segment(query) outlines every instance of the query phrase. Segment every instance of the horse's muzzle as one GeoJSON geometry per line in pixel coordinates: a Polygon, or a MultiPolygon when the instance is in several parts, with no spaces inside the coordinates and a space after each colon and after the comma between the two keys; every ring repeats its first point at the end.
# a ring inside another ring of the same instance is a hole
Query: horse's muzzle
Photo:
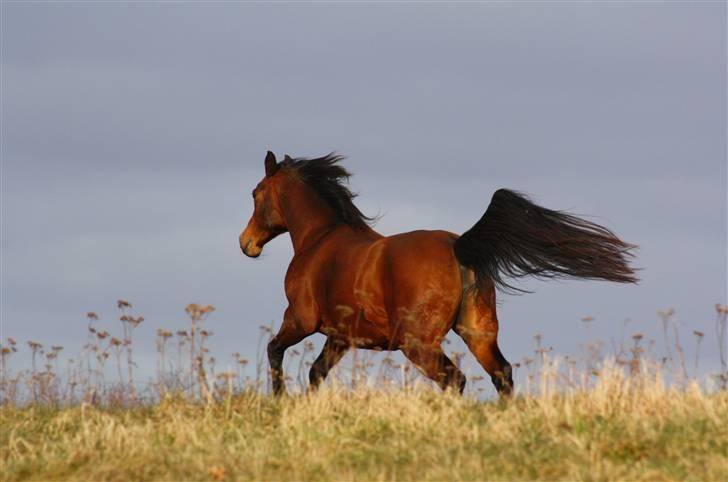
{"type": "Polygon", "coordinates": [[[257,258],[261,254],[262,250],[250,237],[246,239],[241,235],[239,239],[241,249],[246,256],[253,258],[257,258]]]}

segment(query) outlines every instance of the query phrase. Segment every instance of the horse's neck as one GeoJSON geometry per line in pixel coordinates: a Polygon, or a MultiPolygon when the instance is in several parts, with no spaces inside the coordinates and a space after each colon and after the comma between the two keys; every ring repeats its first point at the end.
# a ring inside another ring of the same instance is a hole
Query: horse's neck
{"type": "Polygon", "coordinates": [[[301,182],[291,181],[284,190],[285,194],[281,201],[286,223],[293,244],[294,252],[298,253],[317,243],[324,235],[336,227],[338,223],[334,211],[322,199],[301,182]]]}

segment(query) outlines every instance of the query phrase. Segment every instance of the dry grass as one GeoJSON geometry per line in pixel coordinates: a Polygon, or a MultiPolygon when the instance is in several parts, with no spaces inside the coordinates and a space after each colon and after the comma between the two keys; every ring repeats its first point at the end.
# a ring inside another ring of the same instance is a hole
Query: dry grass
{"type": "MultiPolygon", "coordinates": [[[[190,319],[186,330],[157,330],[157,378],[147,387],[135,384],[132,333],[145,318],[130,315],[131,303],[119,300],[123,336],[100,329],[96,313],[88,313],[88,337],[81,353],[62,370],[58,357],[63,348],[30,341],[31,367],[14,371],[10,361],[22,345],[10,338],[0,348],[0,472],[3,480],[615,480],[728,480],[728,358],[727,354],[728,306],[716,305],[716,330],[721,369],[700,386],[684,355],[673,310],[659,312],[668,354],[654,353],[654,342],[637,333],[614,349],[613,363],[606,362],[601,343],[588,344],[584,359],[553,360],[537,334],[535,356],[513,364],[525,376],[514,400],[485,402],[477,399],[481,377],[472,377],[468,397],[441,392],[422,382],[409,364],[397,364],[386,356],[377,368],[365,352],[352,357],[350,371],[338,367],[322,391],[305,394],[306,373],[316,350],[307,342],[301,351],[289,350],[289,385],[300,393],[283,399],[267,395],[267,364],[259,356],[253,376],[244,373],[248,360],[235,353],[235,370],[220,373],[204,344],[212,334],[204,322],[214,307],[192,304],[185,309],[190,319]]],[[[698,373],[698,353],[704,333],[694,331],[697,349],[693,370],[698,373]]],[[[258,353],[274,330],[263,325],[258,353]]]]}
{"type": "Polygon", "coordinates": [[[539,394],[520,396],[508,402],[482,402],[424,388],[406,391],[362,388],[350,391],[328,387],[317,393],[278,399],[255,392],[243,392],[206,405],[168,396],[155,406],[119,409],[100,409],[87,405],[61,409],[34,407],[1,409],[0,468],[5,480],[239,480],[484,480],[564,479],[575,480],[728,480],[728,393],[723,390],[708,394],[694,383],[681,390],[665,385],[657,374],[627,377],[620,368],[605,367],[593,388],[559,393],[551,389],[546,375],[539,394]]]}

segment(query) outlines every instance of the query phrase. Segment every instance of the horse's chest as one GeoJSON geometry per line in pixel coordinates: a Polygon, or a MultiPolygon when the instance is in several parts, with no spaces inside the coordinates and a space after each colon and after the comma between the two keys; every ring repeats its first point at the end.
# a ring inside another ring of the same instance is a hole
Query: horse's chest
{"type": "Polygon", "coordinates": [[[381,280],[381,260],[377,249],[363,249],[339,254],[325,260],[313,259],[300,260],[290,266],[286,279],[286,291],[292,305],[297,305],[307,311],[310,306],[316,306],[319,327],[319,331],[328,335],[344,338],[350,343],[361,346],[381,346],[386,343],[389,336],[384,292],[381,280]]]}

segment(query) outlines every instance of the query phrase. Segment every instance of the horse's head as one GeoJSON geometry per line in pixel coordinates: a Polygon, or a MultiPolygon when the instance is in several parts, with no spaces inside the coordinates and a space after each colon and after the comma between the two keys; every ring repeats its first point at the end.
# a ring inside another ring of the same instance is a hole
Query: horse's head
{"type": "Polygon", "coordinates": [[[254,211],[245,229],[240,235],[239,239],[240,247],[245,255],[255,258],[260,255],[265,244],[279,235],[288,231],[280,204],[279,190],[283,173],[276,175],[280,170],[280,166],[277,162],[274,154],[268,151],[265,161],[265,176],[258,184],[252,193],[254,200],[254,211]]]}

